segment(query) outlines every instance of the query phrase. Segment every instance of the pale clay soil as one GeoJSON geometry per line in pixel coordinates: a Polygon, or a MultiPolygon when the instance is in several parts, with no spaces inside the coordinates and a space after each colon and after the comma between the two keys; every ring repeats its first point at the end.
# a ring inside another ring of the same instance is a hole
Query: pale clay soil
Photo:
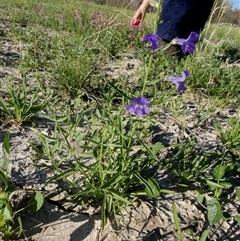
{"type": "MultiPolygon", "coordinates": [[[[191,191],[181,192],[176,190],[175,194],[162,195],[156,199],[140,199],[135,205],[124,212],[124,220],[120,220],[120,227],[116,227],[108,221],[104,230],[101,232],[101,223],[99,209],[90,208],[85,210],[66,211],[69,201],[63,196],[56,197],[52,202],[46,201],[43,207],[36,213],[26,212],[23,216],[23,226],[26,239],[21,240],[46,241],[135,241],[150,241],[165,240],[172,241],[176,240],[172,211],[172,202],[176,203],[181,226],[187,240],[198,240],[203,230],[209,228],[210,232],[209,240],[234,241],[240,240],[240,229],[235,221],[223,222],[212,227],[208,224],[203,213],[205,209],[196,200],[196,193],[191,191]]],[[[239,116],[239,110],[233,104],[230,108],[216,110],[210,115],[200,116],[199,112],[202,107],[201,113],[208,113],[208,108],[213,105],[208,100],[186,92],[182,97],[182,103],[186,108],[184,113],[177,120],[167,108],[159,109],[159,122],[153,137],[155,141],[159,140],[166,143],[174,143],[178,137],[188,138],[192,136],[196,136],[197,144],[200,150],[211,151],[217,150],[222,145],[217,132],[213,126],[214,122],[226,123],[227,118],[233,116],[239,116]],[[199,121],[198,127],[194,127],[199,121]]],[[[12,202],[22,200],[24,195],[30,190],[38,190],[49,193],[57,187],[53,185],[44,186],[46,179],[51,176],[51,170],[35,168],[32,164],[33,151],[30,146],[29,142],[37,139],[40,132],[48,133],[54,124],[43,120],[38,120],[37,127],[18,126],[10,125],[0,116],[0,158],[3,154],[3,141],[5,133],[9,131],[11,135],[11,151],[9,172],[12,182],[22,187],[12,195],[12,202]]],[[[6,31],[10,31],[8,22],[0,18],[0,81],[3,89],[9,78],[13,78],[16,84],[21,77],[19,70],[14,65],[15,61],[19,58],[26,47],[23,43],[14,42],[5,36],[6,31]]],[[[123,55],[112,61],[103,69],[112,79],[122,77],[134,80],[141,63],[130,55],[123,55]]],[[[158,180],[161,186],[166,188],[174,184],[174,178],[165,170],[159,171],[158,180]]],[[[239,202],[231,203],[225,208],[232,214],[239,212],[239,202]]],[[[239,177],[233,180],[234,186],[233,190],[229,193],[229,197],[235,198],[234,189],[240,186],[239,177]]],[[[167,154],[167,148],[159,154],[163,159],[167,154]]]]}

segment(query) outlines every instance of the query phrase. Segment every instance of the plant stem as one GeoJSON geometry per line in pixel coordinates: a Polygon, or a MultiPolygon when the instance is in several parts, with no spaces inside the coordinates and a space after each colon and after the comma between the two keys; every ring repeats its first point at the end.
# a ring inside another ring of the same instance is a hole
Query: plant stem
{"type": "MultiPolygon", "coordinates": [[[[144,79],[142,91],[142,97],[143,95],[143,94],[145,91],[147,83],[150,70],[152,63],[153,58],[153,54],[151,54],[148,62],[147,71],[145,67],[144,69],[145,70],[144,72],[144,79]]],[[[146,67],[146,62],[145,65],[146,67]]]]}

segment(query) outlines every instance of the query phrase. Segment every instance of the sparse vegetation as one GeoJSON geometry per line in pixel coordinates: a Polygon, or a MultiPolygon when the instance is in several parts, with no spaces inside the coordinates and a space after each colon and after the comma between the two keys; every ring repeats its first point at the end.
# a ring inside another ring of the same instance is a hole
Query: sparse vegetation
{"type": "MultiPolygon", "coordinates": [[[[149,14],[143,29],[132,29],[129,25],[129,20],[132,15],[131,9],[125,9],[126,2],[120,0],[117,8],[110,6],[110,1],[103,1],[95,3],[83,1],[52,1],[2,0],[0,4],[0,41],[11,43],[17,49],[0,47],[0,67],[6,70],[7,80],[0,71],[0,125],[4,136],[2,158],[0,164],[0,235],[5,240],[9,240],[17,234],[24,236],[24,225],[21,221],[21,213],[33,207],[33,211],[39,211],[44,202],[64,192],[71,204],[71,210],[79,206],[86,209],[92,206],[101,208],[102,229],[109,218],[119,225],[119,215],[140,198],[154,199],[162,195],[192,190],[210,226],[225,221],[234,220],[236,225],[240,225],[240,213],[227,214],[226,205],[231,202],[239,206],[239,187],[232,180],[238,178],[240,165],[239,146],[239,135],[240,65],[240,35],[239,27],[220,24],[220,21],[209,22],[204,30],[193,54],[181,59],[164,55],[161,51],[152,52],[142,40],[143,36],[154,31],[154,14],[149,14]],[[32,165],[39,170],[48,170],[52,174],[45,179],[44,187],[53,184],[57,186],[52,193],[33,190],[24,208],[12,202],[11,195],[20,186],[8,170],[10,159],[11,131],[13,127],[18,128],[19,134],[25,128],[34,129],[38,136],[29,142],[32,165]],[[148,115],[134,116],[126,111],[126,107],[136,96],[144,96],[149,100],[150,111],[148,115]],[[141,63],[132,76],[122,74],[130,72],[135,66],[128,64],[119,71],[121,75],[113,76],[114,63],[120,63],[124,57],[137,60],[141,63]],[[178,94],[175,86],[168,80],[169,76],[181,76],[182,70],[188,70],[190,74],[185,82],[186,92],[178,94]],[[209,146],[202,146],[201,138],[205,138],[199,130],[207,132],[215,131],[217,145],[212,148],[208,141],[209,146]],[[161,170],[171,174],[175,180],[172,185],[162,187],[158,175],[161,170]],[[233,117],[219,119],[219,112],[226,109],[235,113],[233,117]],[[178,136],[170,138],[163,130],[167,130],[174,125],[178,136]],[[52,129],[48,132],[42,130],[44,119],[52,129]],[[18,76],[11,72],[13,68],[17,69],[18,76]],[[234,200],[231,192],[237,193],[234,200]],[[13,52],[20,54],[14,58],[13,52]]],[[[173,207],[173,216],[178,240],[188,240],[181,228],[176,207],[174,202],[173,207]]],[[[198,239],[207,240],[210,230],[204,230],[205,226],[200,232],[198,239]]]]}

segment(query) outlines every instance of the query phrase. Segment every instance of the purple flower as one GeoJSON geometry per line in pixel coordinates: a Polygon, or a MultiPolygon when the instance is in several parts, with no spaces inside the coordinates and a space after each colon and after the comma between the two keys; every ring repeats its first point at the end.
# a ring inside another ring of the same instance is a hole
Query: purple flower
{"type": "Polygon", "coordinates": [[[181,38],[176,38],[174,41],[175,44],[177,44],[181,45],[181,49],[184,54],[188,53],[192,54],[193,53],[195,49],[195,45],[197,42],[199,38],[199,34],[195,32],[191,32],[188,38],[187,39],[181,38]]]}
{"type": "Polygon", "coordinates": [[[185,89],[184,82],[186,78],[190,75],[190,72],[186,70],[182,72],[182,76],[181,77],[169,76],[168,79],[177,86],[177,89],[178,93],[184,93],[185,89]]]}
{"type": "Polygon", "coordinates": [[[158,47],[159,36],[156,34],[148,34],[143,38],[143,42],[147,42],[151,45],[151,49],[154,50],[156,50],[159,46],[158,47]]]}
{"type": "Polygon", "coordinates": [[[140,116],[146,115],[150,113],[149,105],[149,101],[144,97],[141,96],[137,97],[130,103],[130,104],[126,106],[126,109],[129,113],[140,116]]]}

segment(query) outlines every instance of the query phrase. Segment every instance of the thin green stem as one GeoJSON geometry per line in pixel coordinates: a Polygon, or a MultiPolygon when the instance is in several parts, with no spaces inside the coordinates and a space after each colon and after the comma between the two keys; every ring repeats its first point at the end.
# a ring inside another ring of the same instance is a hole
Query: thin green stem
{"type": "Polygon", "coordinates": [[[159,21],[161,17],[160,12],[161,14],[162,6],[161,8],[162,4],[162,2],[163,1],[159,0],[159,3],[157,9],[156,15],[156,19],[154,27],[154,33],[158,32],[157,31],[157,29],[159,22],[159,21]]]}
{"type": "MultiPolygon", "coordinates": [[[[143,85],[142,92],[141,94],[143,95],[145,91],[149,75],[150,69],[152,64],[153,58],[153,54],[151,54],[148,62],[147,71],[145,67],[144,69],[144,80],[143,85]]],[[[161,18],[162,2],[163,1],[159,0],[159,3],[156,14],[156,19],[154,27],[154,33],[156,33],[160,18],[161,18]]],[[[145,64],[146,66],[146,63],[145,64]]]]}
{"type": "MultiPolygon", "coordinates": [[[[144,92],[145,92],[148,79],[150,70],[152,63],[153,59],[153,55],[151,54],[148,62],[147,71],[145,67],[144,69],[145,70],[144,72],[144,80],[143,84],[142,93],[141,93],[143,97],[144,92]]],[[[146,66],[146,63],[145,64],[146,66]]]]}

